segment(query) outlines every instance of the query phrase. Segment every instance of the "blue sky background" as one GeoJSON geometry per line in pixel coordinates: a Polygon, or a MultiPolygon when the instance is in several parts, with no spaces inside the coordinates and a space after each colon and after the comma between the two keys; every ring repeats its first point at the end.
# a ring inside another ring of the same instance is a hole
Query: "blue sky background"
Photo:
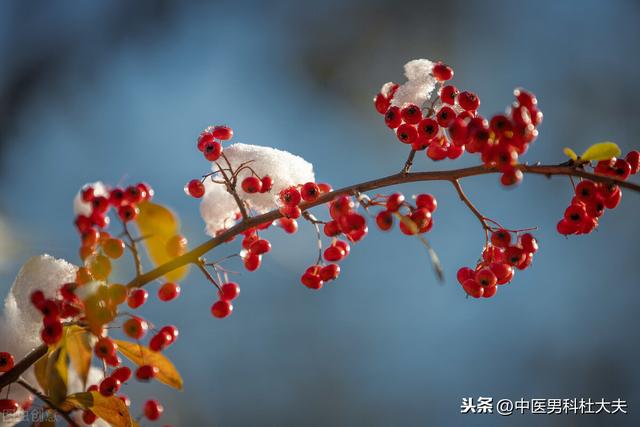
{"type": "MultiPolygon", "coordinates": [[[[569,145],[578,151],[604,139],[616,141],[625,152],[638,147],[640,7],[632,1],[534,2],[379,2],[159,2],[165,14],[147,16],[144,26],[131,24],[126,2],[65,2],[29,8],[15,1],[0,5],[0,79],[6,83],[21,65],[46,55],[64,59],[31,90],[5,133],[0,155],[0,213],[21,244],[16,255],[6,259],[0,274],[0,290],[7,290],[23,260],[43,252],[77,262],[77,237],[72,226],[72,198],[82,183],[99,179],[110,183],[151,182],[158,198],[180,213],[185,234],[194,245],[205,240],[197,203],[183,195],[183,184],[208,168],[195,148],[195,136],[208,124],[227,123],[235,128],[237,141],[286,149],[313,162],[318,179],[340,186],[397,172],[407,154],[371,107],[371,98],[383,82],[402,79],[402,64],[413,58],[441,59],[454,66],[456,86],[478,92],[485,116],[502,110],[512,99],[512,88],[522,85],[536,93],[545,116],[538,139],[523,161],[563,162],[562,148],[569,145]]],[[[186,385],[182,394],[160,386],[128,386],[127,393],[140,399],[152,394],[167,404],[165,422],[180,425],[346,425],[638,425],[635,403],[640,401],[637,293],[640,195],[625,192],[620,208],[606,214],[597,233],[565,240],[554,228],[572,194],[568,179],[529,177],[516,190],[503,190],[494,176],[464,180],[465,190],[483,213],[514,229],[536,226],[541,248],[531,267],[490,300],[468,300],[454,279],[458,267],[475,263],[485,238],[476,221],[446,182],[402,186],[404,193],[432,192],[440,203],[429,238],[444,263],[447,284],[437,285],[421,243],[395,232],[383,233],[373,230],[344,263],[341,279],[315,294],[298,284],[299,273],[315,258],[314,230],[305,226],[293,238],[276,229],[267,233],[275,248],[259,272],[236,277],[243,290],[232,317],[220,322],[208,314],[216,293],[196,271],[183,284],[183,296],[171,304],[149,304],[142,312],[158,324],[173,323],[180,328],[180,339],[167,353],[181,369],[186,385]],[[460,416],[459,407],[462,396],[503,398],[621,398],[631,402],[629,416],[512,416],[460,416]]],[[[419,154],[415,170],[439,169],[477,164],[476,156],[435,164],[419,154]]],[[[234,246],[216,250],[211,259],[232,253],[234,246]]]]}

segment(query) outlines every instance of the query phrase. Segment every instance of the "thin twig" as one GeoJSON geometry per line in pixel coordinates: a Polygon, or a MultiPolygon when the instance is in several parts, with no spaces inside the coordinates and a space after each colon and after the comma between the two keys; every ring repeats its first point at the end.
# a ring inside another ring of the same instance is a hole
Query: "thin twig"
{"type": "Polygon", "coordinates": [[[142,275],[142,267],[141,263],[140,256],[137,246],[137,240],[133,237],[128,228],[128,224],[124,221],[122,222],[123,226],[124,232],[129,241],[127,245],[131,252],[134,261],[136,272],[136,276],[139,277],[142,275]]]}
{"type": "Polygon", "coordinates": [[[479,211],[468,198],[465,194],[458,180],[459,179],[452,179],[451,181],[457,192],[460,198],[477,218],[485,231],[489,231],[490,227],[487,223],[486,217],[479,212],[479,211]]]}
{"type": "Polygon", "coordinates": [[[414,156],[415,158],[416,150],[412,149],[409,154],[409,155],[401,172],[401,173],[405,175],[409,173],[411,168],[413,164],[414,156]]]}
{"type": "Polygon", "coordinates": [[[59,406],[52,402],[49,397],[40,392],[32,386],[22,379],[18,379],[16,382],[49,406],[52,409],[59,414],[68,422],[70,426],[79,427],[79,425],[70,417],[70,413],[64,410],[59,406]]]}
{"type": "Polygon", "coordinates": [[[219,291],[222,291],[220,286],[211,275],[208,270],[207,270],[203,261],[199,260],[195,262],[197,266],[209,281],[217,287],[219,291]]]}
{"type": "MultiPolygon", "coordinates": [[[[230,178],[224,170],[216,163],[226,183],[227,188],[228,192],[232,195],[237,204],[243,219],[246,220],[249,218],[245,205],[241,198],[240,198],[236,189],[236,178],[230,178]]],[[[222,158],[224,159],[231,170],[231,165],[227,157],[222,152],[222,158]]]]}
{"type": "Polygon", "coordinates": [[[305,219],[311,223],[312,223],[315,228],[316,232],[317,239],[318,245],[318,256],[316,264],[320,264],[322,260],[322,249],[323,249],[320,230],[319,225],[322,221],[318,221],[316,217],[308,211],[304,211],[302,214],[305,219]]]}

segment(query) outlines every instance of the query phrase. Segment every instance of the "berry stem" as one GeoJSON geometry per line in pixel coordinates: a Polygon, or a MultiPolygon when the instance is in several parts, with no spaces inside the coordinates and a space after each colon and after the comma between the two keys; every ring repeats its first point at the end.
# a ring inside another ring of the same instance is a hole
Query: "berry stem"
{"type": "Polygon", "coordinates": [[[467,206],[471,211],[478,219],[482,226],[486,233],[490,230],[490,226],[487,224],[487,220],[479,211],[468,198],[464,192],[458,180],[454,178],[455,179],[451,179],[451,182],[455,188],[460,198],[467,206]]]}
{"type": "Polygon", "coordinates": [[[404,175],[406,175],[410,172],[416,152],[417,151],[412,149],[409,154],[401,173],[404,175]]]}
{"type": "Polygon", "coordinates": [[[315,264],[321,264],[322,260],[322,249],[323,249],[319,224],[323,222],[317,220],[317,218],[308,211],[303,211],[302,215],[305,219],[314,225],[316,232],[317,239],[318,245],[318,251],[319,251],[317,260],[315,264]]]}
{"type": "Polygon", "coordinates": [[[64,410],[50,400],[49,397],[40,392],[34,387],[27,383],[24,379],[20,378],[16,382],[38,398],[46,404],[68,422],[69,425],[73,427],[79,427],[79,425],[70,417],[69,412],[64,410]]]}
{"type": "Polygon", "coordinates": [[[205,265],[204,261],[200,259],[193,263],[195,263],[200,270],[211,283],[216,286],[216,288],[220,291],[222,291],[220,286],[206,268],[205,265]]]}
{"type": "MultiPolygon", "coordinates": [[[[231,172],[233,178],[230,178],[222,167],[217,163],[216,164],[226,184],[228,192],[232,195],[237,204],[243,219],[245,221],[249,219],[245,204],[239,196],[237,190],[236,191],[237,179],[233,172],[231,172]]],[[[222,153],[222,157],[227,164],[230,171],[232,171],[232,168],[230,163],[228,159],[224,153],[222,153]]]]}
{"type": "Polygon", "coordinates": [[[129,242],[127,246],[131,252],[133,258],[136,271],[136,277],[140,277],[142,274],[142,268],[141,261],[137,245],[138,240],[134,239],[128,227],[127,223],[123,221],[122,223],[125,236],[126,236],[129,242]]]}

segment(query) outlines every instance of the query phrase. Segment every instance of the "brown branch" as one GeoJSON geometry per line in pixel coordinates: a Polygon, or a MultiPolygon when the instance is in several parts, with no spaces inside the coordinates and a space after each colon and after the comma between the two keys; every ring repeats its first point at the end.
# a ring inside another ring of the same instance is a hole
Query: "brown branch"
{"type": "Polygon", "coordinates": [[[70,426],[75,427],[79,427],[79,425],[70,417],[69,412],[64,410],[54,403],[44,394],[40,392],[32,386],[25,381],[20,379],[16,382],[40,399],[45,403],[52,409],[59,414],[68,422],[70,426]]]}
{"type": "Polygon", "coordinates": [[[460,198],[467,206],[471,211],[478,219],[486,233],[489,229],[490,231],[490,227],[487,223],[487,218],[479,212],[479,211],[468,198],[464,192],[458,180],[459,179],[452,179],[451,182],[455,188],[460,198]]]}
{"type": "MultiPolygon", "coordinates": [[[[239,196],[236,187],[237,181],[236,177],[229,178],[223,169],[216,163],[217,166],[225,181],[227,188],[228,192],[232,195],[237,204],[240,211],[243,219],[246,220],[249,218],[244,202],[239,196]]],[[[227,164],[231,171],[231,165],[228,159],[224,153],[222,153],[222,157],[227,164]]]]}
{"type": "Polygon", "coordinates": [[[124,233],[127,237],[129,241],[127,245],[132,254],[134,261],[136,272],[136,276],[138,277],[142,275],[142,268],[140,256],[137,246],[137,240],[133,238],[133,237],[128,228],[127,223],[123,221],[122,223],[123,225],[124,233]]]}
{"type": "Polygon", "coordinates": [[[48,347],[43,344],[33,350],[28,354],[10,370],[0,376],[0,389],[18,380],[22,374],[42,357],[47,354],[48,347]]]}

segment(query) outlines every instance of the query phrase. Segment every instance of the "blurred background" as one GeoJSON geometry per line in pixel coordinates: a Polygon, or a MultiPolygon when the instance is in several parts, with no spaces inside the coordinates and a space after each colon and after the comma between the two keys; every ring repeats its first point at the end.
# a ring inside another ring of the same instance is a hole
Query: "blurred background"
{"type": "MultiPolygon", "coordinates": [[[[318,179],[340,186],[397,172],[408,152],[386,128],[370,102],[384,81],[404,81],[402,65],[412,58],[442,59],[455,69],[454,85],[479,93],[485,116],[503,110],[512,100],[512,88],[522,85],[537,94],[544,116],[540,137],[523,160],[550,163],[563,161],[562,148],[569,145],[579,152],[594,142],[613,139],[625,152],[639,146],[640,116],[640,3],[633,1],[425,1],[399,2],[364,0],[310,2],[46,1],[0,2],[0,291],[7,292],[21,264],[29,257],[45,252],[78,263],[78,239],[72,224],[72,198],[82,184],[99,179],[112,184],[148,181],[156,189],[156,198],[181,214],[183,230],[193,245],[205,240],[197,203],[183,194],[183,184],[209,167],[195,148],[195,137],[206,125],[225,123],[235,128],[237,141],[285,149],[313,161],[318,179]]],[[[276,229],[267,233],[275,248],[259,272],[235,277],[243,289],[232,316],[224,321],[213,319],[208,311],[216,295],[211,286],[195,271],[184,281],[182,297],[170,304],[149,304],[141,312],[160,325],[170,322],[181,328],[179,342],[167,351],[184,375],[186,388],[181,394],[158,384],[128,386],[126,393],[139,401],[152,394],[166,404],[163,422],[181,426],[582,425],[638,425],[636,402],[640,402],[640,380],[637,307],[640,195],[625,191],[621,207],[606,214],[597,233],[565,240],[554,229],[572,195],[569,179],[527,176],[519,189],[501,189],[496,175],[464,180],[465,191],[483,213],[514,229],[536,226],[541,248],[532,266],[490,300],[467,300],[455,279],[457,268],[474,263],[483,247],[483,232],[448,184],[433,183],[404,186],[404,193],[432,192],[440,205],[429,238],[442,259],[447,281],[439,286],[420,242],[395,232],[385,234],[373,230],[344,263],[341,279],[315,294],[298,283],[301,272],[315,259],[314,229],[305,225],[293,238],[276,229]],[[629,402],[628,416],[459,415],[462,396],[504,398],[620,398],[629,402]]],[[[435,164],[419,154],[415,170],[439,169],[478,164],[476,156],[435,164]]],[[[215,250],[210,259],[230,254],[236,246],[215,250]]],[[[122,280],[133,271],[123,262],[122,280]]]]}

